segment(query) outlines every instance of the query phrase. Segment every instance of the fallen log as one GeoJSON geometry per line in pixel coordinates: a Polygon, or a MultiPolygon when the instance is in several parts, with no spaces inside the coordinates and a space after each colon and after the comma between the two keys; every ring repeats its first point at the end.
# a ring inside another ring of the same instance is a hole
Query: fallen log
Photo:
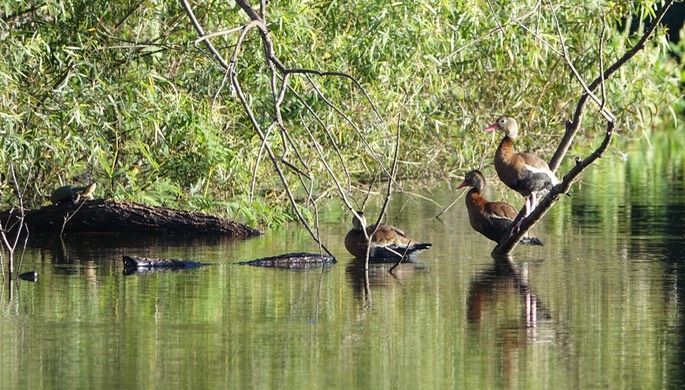
{"type": "Polygon", "coordinates": [[[335,258],[331,256],[327,256],[319,254],[307,253],[290,253],[257,259],[249,261],[242,261],[237,264],[263,267],[278,268],[300,270],[323,267],[333,264],[337,262],[335,258]]]}
{"type": "Polygon", "coordinates": [[[18,278],[27,281],[33,282],[37,282],[38,280],[38,273],[34,271],[29,271],[18,275],[18,278]]]}
{"type": "MultiPolygon", "coordinates": [[[[94,232],[188,234],[213,235],[220,235],[238,238],[246,238],[262,235],[260,231],[239,223],[219,217],[192,211],[170,209],[165,207],[152,207],[132,202],[106,199],[95,199],[75,203],[65,202],[61,204],[46,206],[36,210],[25,211],[24,221],[30,232],[94,232]]],[[[4,226],[12,226],[18,219],[17,210],[0,212],[0,219],[4,226]]]]}
{"type": "Polygon", "coordinates": [[[198,268],[209,264],[186,260],[172,259],[139,257],[127,256],[123,256],[124,270],[126,274],[137,272],[146,272],[152,270],[173,270],[198,268]]]}

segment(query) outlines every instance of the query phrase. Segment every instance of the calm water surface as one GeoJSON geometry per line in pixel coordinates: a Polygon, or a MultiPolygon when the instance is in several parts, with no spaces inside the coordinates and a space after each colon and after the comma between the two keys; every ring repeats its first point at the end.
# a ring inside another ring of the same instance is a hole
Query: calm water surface
{"type": "MultiPolygon", "coordinates": [[[[438,220],[434,217],[442,207],[422,199],[395,195],[387,221],[403,228],[418,240],[435,243],[418,264],[403,264],[391,275],[387,265],[375,265],[367,272],[353,262],[341,242],[351,222],[335,205],[324,212],[322,234],[340,262],[325,270],[291,271],[240,266],[234,262],[289,252],[317,250],[306,233],[295,226],[246,241],[201,240],[69,234],[61,240],[35,237],[21,268],[39,272],[38,283],[20,282],[11,291],[6,281],[2,290],[0,326],[0,388],[374,388],[472,388],[682,388],[685,384],[685,238],[684,154],[666,146],[660,152],[636,147],[626,161],[610,152],[534,230],[546,246],[516,248],[513,267],[495,262],[490,256],[493,244],[470,229],[462,198],[438,220]],[[191,259],[213,265],[188,271],[123,275],[122,254],[191,259]]],[[[445,185],[426,195],[444,207],[461,194],[445,185]]],[[[493,184],[487,196],[520,205],[522,200],[493,184]]]]}

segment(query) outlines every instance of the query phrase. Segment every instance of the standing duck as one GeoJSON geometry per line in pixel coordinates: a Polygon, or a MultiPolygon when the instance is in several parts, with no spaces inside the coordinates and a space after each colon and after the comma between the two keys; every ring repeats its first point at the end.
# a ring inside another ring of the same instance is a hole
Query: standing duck
{"type": "Polygon", "coordinates": [[[485,129],[485,131],[499,130],[505,134],[496,151],[494,163],[498,176],[507,186],[516,191],[526,198],[525,205],[525,217],[537,206],[538,195],[548,191],[555,185],[560,183],[545,161],[530,153],[515,153],[513,145],[518,135],[518,125],[514,118],[507,116],[500,116],[495,123],[485,129]]]}
{"type": "Polygon", "coordinates": [[[430,248],[432,244],[428,243],[418,243],[408,238],[402,230],[390,225],[380,224],[376,230],[376,224],[366,227],[367,235],[371,238],[369,243],[363,230],[366,225],[366,221],[362,211],[356,211],[360,218],[354,217],[353,222],[353,228],[347,234],[345,238],[345,246],[348,251],[357,258],[365,258],[367,253],[367,246],[370,246],[369,255],[370,258],[399,258],[405,255],[408,256],[416,253],[422,250],[430,248]]]}
{"type": "MultiPolygon", "coordinates": [[[[481,194],[485,187],[486,183],[484,175],[478,170],[473,170],[466,174],[463,182],[457,188],[473,187],[468,192],[465,199],[470,221],[472,228],[491,240],[499,242],[518,213],[513,207],[504,202],[488,202],[481,194]]],[[[538,238],[527,235],[521,238],[521,243],[525,244],[542,246],[543,244],[538,238]]]]}

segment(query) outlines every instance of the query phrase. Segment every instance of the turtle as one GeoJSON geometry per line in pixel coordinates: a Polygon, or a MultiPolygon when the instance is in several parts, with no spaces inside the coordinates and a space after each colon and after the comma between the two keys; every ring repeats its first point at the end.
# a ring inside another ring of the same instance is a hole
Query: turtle
{"type": "Polygon", "coordinates": [[[76,203],[79,199],[83,198],[88,199],[93,199],[93,193],[96,187],[96,183],[92,183],[87,186],[81,186],[67,185],[60,187],[53,191],[52,195],[50,196],[50,200],[55,204],[60,204],[68,202],[76,203]]]}

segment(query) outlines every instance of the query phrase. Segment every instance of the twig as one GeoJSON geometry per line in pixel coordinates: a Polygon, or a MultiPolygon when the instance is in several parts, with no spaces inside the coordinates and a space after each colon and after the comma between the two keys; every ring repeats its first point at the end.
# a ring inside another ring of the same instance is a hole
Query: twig
{"type": "Polygon", "coordinates": [[[499,21],[495,12],[493,8],[492,4],[490,0],[487,0],[487,3],[493,17],[497,25],[500,30],[503,30],[503,28],[499,21]]]}
{"type": "Polygon", "coordinates": [[[263,155],[264,148],[266,144],[268,138],[273,127],[273,123],[272,126],[269,126],[260,146],[257,157],[254,165],[252,178],[250,186],[250,191],[249,200],[251,201],[253,200],[254,192],[257,180],[258,168],[261,162],[263,155]]]}
{"type": "Polygon", "coordinates": [[[351,204],[348,199],[345,192],[335,174],[323,156],[323,151],[320,145],[316,141],[312,133],[308,127],[304,126],[305,130],[309,135],[313,145],[323,164],[329,175],[332,179],[336,187],[341,198],[349,210],[353,211],[355,208],[351,204]]]}
{"type": "Polygon", "coordinates": [[[452,206],[463,197],[466,192],[464,191],[459,195],[448,205],[448,206],[444,208],[436,215],[435,216],[436,219],[440,219],[440,216],[449,210],[452,206]]]}
{"type": "Polygon", "coordinates": [[[600,86],[601,84],[601,94],[602,98],[600,107],[600,111],[604,109],[606,102],[606,92],[604,74],[604,63],[603,46],[603,42],[605,37],[606,23],[606,17],[603,13],[603,21],[602,28],[598,45],[599,66],[599,70],[601,79],[600,86]]]}
{"type": "MultiPolygon", "coordinates": [[[[0,238],[4,246],[7,250],[9,254],[8,259],[8,274],[10,279],[13,279],[14,275],[14,256],[22,231],[26,227],[24,223],[25,217],[25,211],[23,202],[25,189],[27,188],[28,182],[24,184],[24,188],[22,189],[18,181],[13,163],[9,163],[9,170],[12,179],[14,190],[17,196],[19,205],[18,206],[19,211],[16,222],[12,222],[13,217],[12,212],[15,208],[13,207],[10,212],[6,223],[11,226],[4,228],[0,220],[0,238]],[[13,238],[8,238],[8,234],[16,227],[15,233],[13,238]]],[[[4,278],[4,266],[0,263],[0,272],[4,278]]],[[[4,258],[0,257],[0,261],[4,258]]],[[[27,233],[28,236],[28,229],[26,229],[27,233]]]]}
{"type": "Polygon", "coordinates": [[[615,117],[602,103],[593,93],[588,87],[571,60],[562,34],[560,25],[553,6],[550,3],[550,8],[555,21],[555,24],[560,43],[563,53],[561,56],[564,58],[575,77],[579,81],[586,93],[588,95],[601,107],[600,112],[605,118],[608,121],[615,121],[615,117]]]}
{"type": "Polygon", "coordinates": [[[540,5],[540,0],[533,7],[531,11],[511,21],[501,25],[498,22],[498,27],[492,29],[488,32],[454,51],[442,59],[441,58],[440,62],[444,62],[449,60],[457,54],[465,49],[482,41],[502,30],[506,27],[514,23],[517,23],[535,14],[536,11],[540,5]]]}
{"type": "Polygon", "coordinates": [[[64,230],[66,226],[67,223],[78,213],[85,203],[85,201],[82,201],[77,208],[73,213],[66,213],[64,217],[64,221],[61,228],[60,233],[60,237],[63,236],[64,230]]]}
{"type": "MultiPolygon", "coordinates": [[[[351,185],[351,177],[346,162],[341,153],[336,142],[334,137],[329,128],[320,117],[314,110],[298,92],[291,88],[291,91],[294,95],[304,106],[307,110],[314,118],[319,124],[324,131],[340,162],[347,180],[347,187],[349,188],[351,185]]],[[[307,78],[315,89],[318,88],[313,82],[308,75],[307,78]]],[[[305,126],[303,118],[301,118],[301,123],[305,126]]]]}
{"type": "MultiPolygon", "coordinates": [[[[377,230],[380,225],[382,219],[387,209],[388,203],[389,203],[392,191],[392,185],[394,181],[394,177],[396,173],[397,167],[397,163],[399,151],[401,135],[401,114],[398,118],[395,149],[393,160],[393,164],[391,170],[391,177],[388,183],[386,195],[380,212],[378,218],[376,225],[377,230]]],[[[389,272],[391,272],[402,262],[406,255],[409,245],[408,245],[404,252],[398,261],[394,266],[390,268],[389,272]]],[[[366,266],[368,267],[368,257],[366,266]]]]}

